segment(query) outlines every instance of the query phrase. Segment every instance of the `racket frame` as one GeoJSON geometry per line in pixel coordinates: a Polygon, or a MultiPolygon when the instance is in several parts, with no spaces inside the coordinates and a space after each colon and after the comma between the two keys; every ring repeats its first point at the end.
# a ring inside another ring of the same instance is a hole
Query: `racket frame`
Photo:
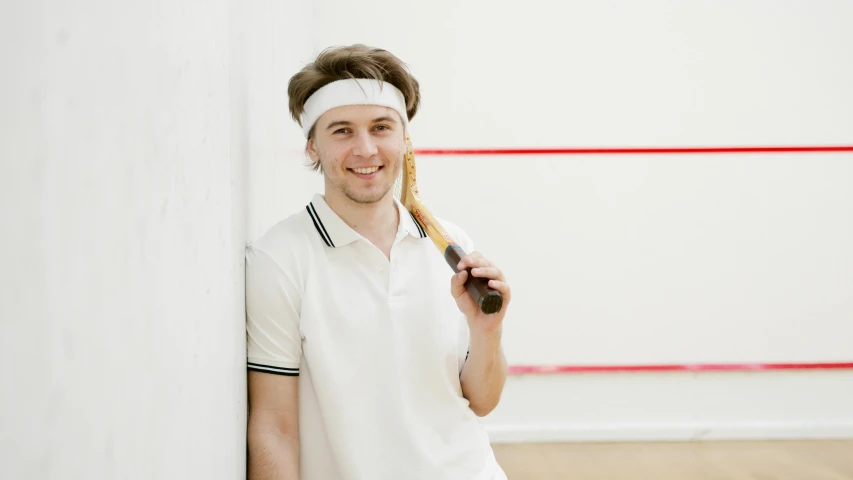
{"type": "MultiPolygon", "coordinates": [[[[436,219],[424,204],[419,195],[417,184],[415,157],[410,136],[407,131],[406,136],[406,151],[402,168],[402,174],[400,200],[406,209],[412,213],[448,264],[456,274],[460,271],[457,266],[460,260],[467,255],[454,239],[436,219]]],[[[468,270],[468,277],[465,284],[467,290],[473,297],[483,313],[490,314],[499,312],[503,305],[503,299],[501,293],[488,286],[488,279],[473,276],[469,266],[468,270]]]]}

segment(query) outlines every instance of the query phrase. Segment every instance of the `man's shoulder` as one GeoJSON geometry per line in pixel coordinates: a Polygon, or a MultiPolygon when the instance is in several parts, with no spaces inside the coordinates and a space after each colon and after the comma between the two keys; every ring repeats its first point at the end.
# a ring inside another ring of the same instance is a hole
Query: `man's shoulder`
{"type": "Polygon", "coordinates": [[[445,217],[441,216],[436,216],[435,218],[444,229],[467,254],[474,250],[474,244],[473,240],[464,228],[454,221],[452,221],[445,217]]]}
{"type": "Polygon", "coordinates": [[[247,250],[252,254],[261,252],[279,262],[289,259],[299,258],[305,254],[314,246],[311,241],[316,233],[313,229],[311,221],[307,212],[304,208],[289,215],[271,226],[257,238],[248,243],[247,250]]]}

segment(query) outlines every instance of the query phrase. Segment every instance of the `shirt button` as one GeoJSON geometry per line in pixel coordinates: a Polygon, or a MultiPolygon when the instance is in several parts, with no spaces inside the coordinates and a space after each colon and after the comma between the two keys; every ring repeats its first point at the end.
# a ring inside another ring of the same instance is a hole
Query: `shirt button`
{"type": "Polygon", "coordinates": [[[385,269],[384,268],[380,268],[379,272],[381,273],[385,273],[385,269]]]}

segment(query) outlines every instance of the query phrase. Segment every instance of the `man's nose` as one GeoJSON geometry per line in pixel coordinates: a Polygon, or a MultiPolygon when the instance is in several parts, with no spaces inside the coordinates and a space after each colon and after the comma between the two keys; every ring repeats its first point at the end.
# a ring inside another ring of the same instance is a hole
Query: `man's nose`
{"type": "Polygon", "coordinates": [[[357,138],[355,147],[353,153],[358,156],[367,157],[372,157],[378,153],[378,149],[376,143],[369,133],[362,133],[357,138]]]}

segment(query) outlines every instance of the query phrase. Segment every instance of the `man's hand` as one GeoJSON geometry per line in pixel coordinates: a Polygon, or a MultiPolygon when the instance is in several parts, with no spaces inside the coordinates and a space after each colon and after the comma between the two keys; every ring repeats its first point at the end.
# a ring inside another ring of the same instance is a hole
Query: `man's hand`
{"type": "Polygon", "coordinates": [[[479,252],[473,252],[460,260],[457,267],[461,271],[453,276],[451,280],[451,293],[455,299],[459,309],[466,316],[473,335],[477,332],[488,334],[499,331],[510,301],[511,291],[502,271],[479,252]],[[489,286],[503,295],[503,303],[500,311],[492,314],[483,313],[464,285],[468,278],[467,268],[471,267],[473,276],[489,279],[489,286]]]}

